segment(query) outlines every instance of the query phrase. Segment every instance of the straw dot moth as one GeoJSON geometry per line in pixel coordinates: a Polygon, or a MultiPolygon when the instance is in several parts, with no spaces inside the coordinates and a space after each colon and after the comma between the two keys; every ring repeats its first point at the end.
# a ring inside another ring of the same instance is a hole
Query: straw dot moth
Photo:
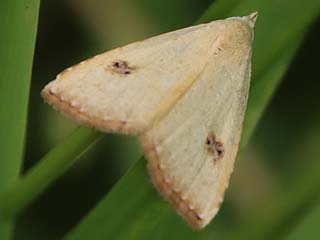
{"type": "Polygon", "coordinates": [[[88,125],[102,131],[138,135],[145,155],[148,159],[148,169],[153,183],[158,191],[193,228],[200,229],[208,224],[218,211],[231,176],[238,149],[249,89],[251,72],[251,58],[254,24],[258,13],[253,13],[248,16],[228,18],[167,33],[103,53],[69,68],[61,73],[41,91],[43,98],[56,109],[80,123],[88,125]]]}

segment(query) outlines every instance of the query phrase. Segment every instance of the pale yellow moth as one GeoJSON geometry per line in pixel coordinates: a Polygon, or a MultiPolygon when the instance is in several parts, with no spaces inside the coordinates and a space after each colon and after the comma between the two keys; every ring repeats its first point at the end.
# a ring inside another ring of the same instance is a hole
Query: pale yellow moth
{"type": "Polygon", "coordinates": [[[249,88],[251,71],[251,56],[253,36],[253,28],[258,13],[253,13],[248,16],[228,18],[175,31],[154,37],[106,52],[67,69],[60,74],[42,90],[42,97],[56,109],[80,123],[89,125],[102,131],[132,134],[138,135],[144,152],[148,159],[148,168],[154,185],[164,198],[168,200],[193,228],[204,228],[216,214],[223,200],[224,193],[229,183],[239,145],[249,88]]]}

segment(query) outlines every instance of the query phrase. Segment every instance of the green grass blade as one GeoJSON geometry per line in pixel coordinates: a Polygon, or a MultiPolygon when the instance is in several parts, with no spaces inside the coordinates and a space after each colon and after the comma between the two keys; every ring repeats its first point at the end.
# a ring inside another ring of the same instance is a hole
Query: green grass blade
{"type": "Polygon", "coordinates": [[[250,91],[251,91],[248,103],[248,108],[244,125],[245,129],[241,144],[244,146],[247,142],[264,110],[266,107],[271,96],[278,84],[281,77],[286,71],[278,72],[279,78],[267,79],[263,76],[269,71],[270,66],[280,58],[284,50],[290,48],[297,48],[299,39],[302,39],[308,27],[315,19],[318,15],[320,10],[320,0],[312,0],[304,2],[303,7],[303,11],[301,11],[301,1],[295,0],[288,0],[278,1],[274,0],[266,1],[244,0],[231,13],[231,15],[246,14],[251,10],[257,10],[259,13],[255,29],[255,36],[253,56],[253,73],[250,91]]]}
{"type": "Polygon", "coordinates": [[[5,220],[14,217],[33,200],[51,183],[71,166],[79,156],[89,148],[102,134],[92,129],[83,127],[73,132],[70,136],[55,147],[33,168],[28,173],[11,186],[1,195],[0,193],[0,221],[2,217],[5,220]]]}
{"type": "MultiPolygon", "coordinates": [[[[35,45],[39,5],[39,0],[23,0],[19,1],[3,0],[0,5],[0,27],[1,31],[0,44],[0,122],[1,129],[0,132],[0,150],[1,154],[0,161],[0,191],[2,191],[18,178],[22,160],[26,127],[27,111],[29,91],[32,67],[33,55],[35,45]]],[[[9,223],[0,224],[0,239],[9,239],[11,228],[9,223]]]]}
{"type": "Polygon", "coordinates": [[[296,229],[285,238],[287,240],[293,240],[308,239],[312,239],[316,236],[320,236],[320,230],[319,226],[320,216],[320,206],[318,203],[318,206],[311,212],[305,218],[296,228],[296,229]]]}
{"type": "MultiPolygon", "coordinates": [[[[320,119],[318,114],[317,119],[313,119],[314,121],[310,126],[306,135],[304,136],[305,140],[294,150],[289,154],[291,159],[297,162],[310,162],[304,170],[302,174],[297,174],[296,181],[292,182],[291,186],[286,189],[281,197],[273,204],[267,214],[265,214],[267,221],[263,230],[259,234],[259,239],[274,239],[277,237],[282,236],[290,231],[295,231],[296,224],[307,215],[306,214],[311,212],[318,206],[320,197],[320,177],[319,173],[320,169],[320,162],[316,160],[320,158],[320,149],[317,147],[320,141],[320,119]]],[[[317,218],[318,222],[320,218],[318,214],[317,218]]],[[[310,239],[312,238],[305,237],[305,239],[310,239]]],[[[313,220],[316,216],[312,216],[313,220]]]]}
{"type": "Polygon", "coordinates": [[[306,216],[301,223],[300,222],[294,230],[294,231],[289,234],[285,239],[288,240],[312,239],[316,236],[320,236],[320,230],[319,226],[320,216],[320,204],[318,204],[315,209],[306,216]]]}
{"type": "MultiPolygon", "coordinates": [[[[318,205],[320,196],[320,177],[319,173],[320,169],[320,162],[318,161],[320,154],[320,149],[313,146],[317,146],[320,140],[320,126],[319,115],[309,126],[301,144],[289,154],[289,158],[294,162],[304,162],[309,163],[301,174],[296,174],[295,180],[278,195],[274,199],[266,208],[261,210],[259,214],[259,219],[255,216],[248,219],[235,230],[225,239],[257,239],[262,240],[273,239],[277,239],[291,231],[293,231],[289,238],[299,236],[303,230],[299,228],[294,229],[298,222],[314,208],[318,211],[316,214],[309,214],[310,219],[305,220],[308,222],[314,221],[311,226],[306,226],[306,223],[302,222],[300,227],[307,229],[318,225],[319,218],[319,209],[318,205]]],[[[305,236],[303,239],[312,239],[305,236]]]]}
{"type": "Polygon", "coordinates": [[[255,83],[251,88],[250,93],[250,100],[248,101],[248,105],[245,119],[244,124],[244,129],[242,138],[241,143],[241,148],[245,146],[248,142],[257,124],[263,113],[263,112],[276,89],[282,78],[285,74],[295,54],[303,39],[299,36],[288,42],[287,46],[284,51],[280,52],[274,62],[270,64],[268,69],[257,77],[255,83]]]}
{"type": "Polygon", "coordinates": [[[151,185],[149,177],[145,168],[145,160],[142,158],[134,164],[134,166],[121,178],[117,184],[118,187],[112,189],[110,193],[107,194],[108,197],[102,200],[91,213],[89,217],[84,219],[78,226],[78,230],[70,234],[66,239],[98,239],[105,238],[120,239],[124,236],[130,236],[130,239],[141,239],[141,231],[145,234],[150,231],[159,219],[166,206],[158,197],[151,185]],[[140,210],[144,208],[148,210],[140,214],[136,209],[140,210]],[[151,226],[142,224],[146,221],[152,222],[151,226]],[[139,238],[132,238],[138,234],[139,238]],[[126,230],[122,231],[125,225],[126,230]],[[155,215],[158,220],[154,219],[155,215]]]}
{"type": "MultiPolygon", "coordinates": [[[[317,14],[320,5],[317,1],[310,2],[303,14],[297,7],[300,1],[284,1],[276,4],[275,1],[242,1],[234,10],[230,11],[234,15],[240,15],[247,14],[254,10],[259,10],[260,14],[257,24],[256,39],[256,43],[254,47],[255,52],[253,62],[255,71],[248,109],[249,120],[246,124],[244,131],[245,139],[248,139],[250,134],[255,126],[273,92],[280,81],[297,49],[304,33],[304,29],[310,24],[317,14]],[[268,43],[268,39],[277,37],[272,37],[273,32],[279,34],[279,41],[273,40],[268,43]],[[290,26],[291,30],[284,34],[279,33],[290,26]],[[293,20],[297,24],[291,28],[291,21],[293,20]],[[274,24],[274,21],[283,22],[280,24],[274,24]],[[291,6],[295,6],[294,11],[291,10],[291,6]],[[290,12],[287,8],[290,7],[290,12]]],[[[147,179],[138,185],[134,182],[134,178],[127,177],[121,180],[121,184],[115,186],[110,194],[105,197],[95,209],[93,209],[80,225],[75,228],[67,237],[67,239],[83,239],[84,234],[92,235],[107,238],[115,237],[115,232],[102,230],[110,223],[102,220],[102,216],[116,208],[121,211],[121,207],[130,203],[130,199],[125,198],[127,189],[148,189],[150,185],[147,179]]],[[[138,224],[146,227],[150,225],[150,221],[142,221],[144,213],[152,211],[148,206],[150,205],[146,197],[141,195],[140,198],[140,204],[145,206],[135,210],[121,219],[121,226],[117,226],[117,232],[125,231],[129,228],[132,228],[132,224],[138,224]],[[133,216],[137,221],[136,223],[131,220],[133,216]]],[[[137,163],[140,167],[135,167],[127,174],[138,178],[145,174],[145,170],[141,166],[141,161],[137,163]]],[[[164,220],[160,223],[166,225],[164,214],[158,215],[154,214],[154,221],[158,222],[164,220]]],[[[191,239],[202,238],[205,234],[188,233],[191,239]]],[[[144,239],[139,235],[135,238],[128,238],[124,237],[120,239],[144,239]]],[[[229,12],[227,8],[220,6],[224,14],[229,12]]],[[[211,20],[210,16],[206,15],[203,19],[211,20]]],[[[173,229],[168,226],[164,228],[173,229]]],[[[150,239],[151,235],[145,237],[150,239]]],[[[150,194],[155,194],[151,190],[150,194]]],[[[152,200],[158,202],[158,199],[152,200]]]]}
{"type": "Polygon", "coordinates": [[[196,22],[196,24],[204,23],[212,21],[217,19],[221,19],[232,15],[230,15],[232,10],[238,5],[245,0],[217,0],[212,4],[211,4],[207,10],[204,13],[196,22]]]}

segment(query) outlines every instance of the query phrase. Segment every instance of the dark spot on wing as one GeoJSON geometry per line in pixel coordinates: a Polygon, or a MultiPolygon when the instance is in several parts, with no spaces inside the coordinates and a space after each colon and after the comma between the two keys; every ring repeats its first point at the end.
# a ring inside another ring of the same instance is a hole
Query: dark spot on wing
{"type": "Polygon", "coordinates": [[[216,140],[214,133],[210,132],[206,139],[205,146],[208,153],[209,154],[213,156],[213,158],[214,162],[215,162],[223,158],[225,150],[224,149],[223,143],[216,140]]]}
{"type": "Polygon", "coordinates": [[[132,73],[136,68],[137,67],[130,66],[128,62],[124,60],[116,60],[111,63],[111,65],[107,68],[109,69],[113,72],[122,75],[128,75],[132,73]]]}

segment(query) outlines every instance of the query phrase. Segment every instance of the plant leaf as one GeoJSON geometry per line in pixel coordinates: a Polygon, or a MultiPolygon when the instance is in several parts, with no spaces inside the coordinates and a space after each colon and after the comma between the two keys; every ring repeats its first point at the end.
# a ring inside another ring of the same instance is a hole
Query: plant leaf
{"type": "MultiPolygon", "coordinates": [[[[307,214],[314,208],[318,211],[318,206],[320,194],[320,187],[318,183],[320,182],[320,162],[318,161],[320,154],[320,149],[313,146],[317,146],[320,140],[320,124],[318,115],[309,126],[301,144],[297,148],[292,150],[289,154],[289,158],[294,162],[310,162],[301,174],[296,174],[294,181],[276,196],[272,202],[265,208],[260,210],[258,215],[259,219],[255,216],[247,218],[224,239],[276,239],[291,231],[293,232],[288,238],[299,236],[304,229],[313,228],[316,223],[311,226],[307,226],[304,222],[303,217],[307,214]],[[295,229],[295,227],[302,218],[301,228],[295,229]]],[[[306,222],[319,220],[319,215],[310,214],[306,217],[312,219],[306,222]]],[[[306,239],[313,239],[311,238],[303,237],[306,239]]]]}
{"type": "MultiPolygon", "coordinates": [[[[0,150],[1,154],[0,169],[0,193],[17,179],[20,171],[24,147],[24,143],[26,127],[27,111],[29,91],[32,67],[33,55],[35,45],[39,5],[39,0],[29,0],[17,1],[5,0],[1,2],[0,13],[0,27],[1,31],[0,46],[0,122],[1,129],[0,132],[0,150]]],[[[12,224],[0,222],[0,239],[10,239],[12,224]]]]}
{"type": "Polygon", "coordinates": [[[71,166],[79,156],[95,143],[95,142],[102,134],[90,128],[82,127],[76,130],[66,139],[59,144],[43,157],[43,161],[41,161],[29,171],[27,175],[23,176],[8,188],[8,190],[0,194],[0,219],[8,219],[14,217],[33,200],[51,183],[71,166]]]}
{"type": "Polygon", "coordinates": [[[285,239],[290,240],[311,239],[312,239],[316,236],[320,236],[319,220],[320,222],[320,205],[318,204],[313,211],[308,214],[298,225],[285,239]]]}

